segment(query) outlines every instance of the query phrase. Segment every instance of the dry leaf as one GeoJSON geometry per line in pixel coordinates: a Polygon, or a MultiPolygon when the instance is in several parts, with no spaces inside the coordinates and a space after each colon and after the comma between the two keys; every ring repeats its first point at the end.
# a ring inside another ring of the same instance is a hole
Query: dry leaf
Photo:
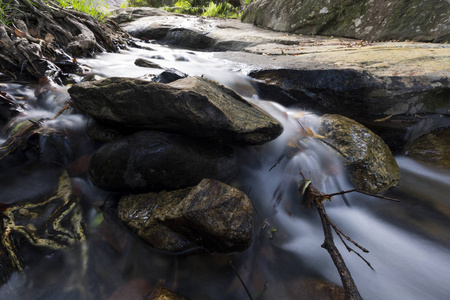
{"type": "Polygon", "coordinates": [[[26,36],[26,33],[16,28],[15,30],[14,28],[14,34],[15,32],[16,36],[21,37],[21,38],[26,36]]]}
{"type": "Polygon", "coordinates": [[[392,114],[386,117],[374,120],[374,122],[382,122],[387,120],[391,118],[394,114],[392,114]]]}
{"type": "Polygon", "coordinates": [[[49,33],[48,32],[45,36],[44,40],[48,43],[53,43],[55,41],[55,37],[51,34],[49,33]]]}
{"type": "Polygon", "coordinates": [[[298,133],[301,137],[305,137],[320,138],[325,138],[324,136],[314,133],[311,128],[302,126],[302,129],[299,130],[298,133]]]}
{"type": "Polygon", "coordinates": [[[298,111],[300,112],[296,112],[292,114],[291,115],[292,118],[298,119],[304,116],[305,115],[305,111],[298,111]]]}

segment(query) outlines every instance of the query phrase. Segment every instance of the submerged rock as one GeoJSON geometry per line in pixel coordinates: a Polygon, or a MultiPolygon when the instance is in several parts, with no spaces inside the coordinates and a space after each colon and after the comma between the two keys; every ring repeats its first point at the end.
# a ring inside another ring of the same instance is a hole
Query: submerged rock
{"type": "Polygon", "coordinates": [[[352,181],[356,188],[373,193],[380,193],[397,184],[400,179],[400,171],[395,159],[388,147],[381,138],[362,125],[351,119],[338,115],[324,115],[322,118],[322,123],[318,133],[326,137],[324,142],[336,151],[342,159],[349,172],[352,181]]]}
{"type": "Polygon", "coordinates": [[[448,42],[450,38],[450,20],[448,16],[450,5],[447,0],[427,0],[395,1],[375,0],[351,1],[337,0],[333,1],[325,0],[282,0],[278,1],[266,0],[259,0],[250,4],[243,13],[241,21],[278,31],[316,35],[325,35],[349,37],[367,40],[403,40],[408,39],[416,41],[437,42],[448,42]]]}
{"type": "Polygon", "coordinates": [[[410,144],[407,149],[406,154],[414,159],[431,165],[440,167],[450,169],[450,127],[442,130],[432,132],[424,136],[419,138],[410,144]]]}
{"type": "Polygon", "coordinates": [[[129,136],[104,145],[93,154],[89,168],[89,175],[93,184],[100,188],[107,190],[129,192],[170,190],[184,188],[198,184],[205,177],[221,180],[228,180],[238,171],[237,160],[231,148],[178,135],[159,132],[142,131],[129,136]]]}
{"type": "Polygon", "coordinates": [[[162,69],[163,68],[159,65],[149,60],[141,58],[139,58],[135,60],[134,64],[137,66],[148,68],[162,69]]]}
{"type": "Polygon", "coordinates": [[[75,85],[69,89],[72,99],[79,109],[99,120],[118,123],[136,130],[151,129],[179,133],[221,141],[242,144],[261,144],[269,141],[279,136],[283,130],[281,124],[260,109],[254,106],[229,89],[213,81],[199,77],[188,77],[167,84],[127,78],[111,78],[100,81],[86,82],[75,85]]]}
{"type": "Polygon", "coordinates": [[[170,290],[164,287],[160,286],[156,288],[150,293],[150,294],[145,297],[145,299],[150,300],[185,300],[185,298],[176,294],[170,290]]]}
{"type": "Polygon", "coordinates": [[[124,196],[120,200],[118,209],[120,219],[150,245],[158,249],[173,252],[181,252],[201,247],[213,252],[227,253],[237,251],[243,251],[250,246],[252,235],[252,208],[249,198],[241,191],[216,180],[204,179],[197,186],[177,191],[124,196]]]}

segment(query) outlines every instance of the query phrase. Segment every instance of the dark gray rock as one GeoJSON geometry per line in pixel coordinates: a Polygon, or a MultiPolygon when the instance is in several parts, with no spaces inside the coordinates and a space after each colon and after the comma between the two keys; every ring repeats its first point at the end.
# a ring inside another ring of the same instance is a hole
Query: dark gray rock
{"type": "Polygon", "coordinates": [[[137,130],[150,129],[181,133],[192,136],[218,140],[222,142],[244,144],[261,144],[272,140],[281,134],[282,130],[281,124],[260,109],[255,107],[231,90],[213,81],[199,77],[192,77],[178,80],[168,84],[125,78],[111,78],[100,81],[80,83],[69,89],[72,99],[78,108],[97,119],[104,121],[117,123],[137,130]]]}
{"type": "Polygon", "coordinates": [[[141,67],[150,68],[162,69],[162,67],[161,66],[146,59],[139,58],[135,60],[134,64],[141,67]]]}
{"type": "Polygon", "coordinates": [[[450,4],[448,0],[421,0],[397,1],[375,0],[337,0],[333,1],[325,0],[282,0],[278,1],[266,0],[258,0],[248,6],[242,16],[242,21],[278,31],[307,34],[349,37],[368,40],[409,40],[431,42],[450,42],[450,20],[449,16],[450,4]]]}
{"type": "Polygon", "coordinates": [[[157,249],[173,252],[181,252],[201,247],[213,252],[227,253],[237,251],[243,251],[250,246],[252,237],[252,206],[248,197],[241,191],[216,180],[204,179],[195,187],[169,192],[154,193],[124,196],[120,200],[118,209],[120,218],[129,228],[135,232],[146,242],[157,249]]]}
{"type": "Polygon", "coordinates": [[[351,119],[338,115],[324,115],[318,132],[325,137],[324,142],[334,149],[338,153],[349,172],[352,181],[356,188],[365,191],[373,193],[380,193],[393,186],[397,185],[400,179],[400,171],[395,159],[388,147],[381,138],[362,125],[351,119]]]}
{"type": "Polygon", "coordinates": [[[131,131],[123,128],[124,127],[117,126],[117,124],[110,124],[106,123],[90,118],[86,125],[86,133],[88,137],[97,142],[102,143],[112,142],[113,141],[124,137],[133,133],[135,133],[131,131]]]}
{"type": "Polygon", "coordinates": [[[188,75],[178,70],[171,68],[169,69],[167,69],[155,77],[154,76],[153,81],[163,83],[169,83],[177,80],[180,79],[188,77],[188,75]]]}
{"type": "Polygon", "coordinates": [[[89,175],[92,183],[98,187],[106,190],[128,192],[173,190],[196,185],[204,178],[211,178],[225,181],[231,178],[238,170],[237,161],[232,150],[226,146],[222,146],[209,142],[205,142],[182,136],[159,132],[143,131],[104,145],[93,154],[89,167],[89,175]]]}

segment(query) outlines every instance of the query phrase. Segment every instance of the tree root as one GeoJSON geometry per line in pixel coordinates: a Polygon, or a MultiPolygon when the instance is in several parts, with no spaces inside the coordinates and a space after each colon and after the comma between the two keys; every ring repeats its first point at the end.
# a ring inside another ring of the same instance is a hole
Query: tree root
{"type": "MultiPolygon", "coordinates": [[[[45,3],[41,0],[9,0],[8,9],[9,26],[0,23],[0,72],[9,75],[14,78],[37,79],[45,76],[58,77],[62,72],[58,65],[61,60],[67,60],[69,56],[75,57],[90,56],[99,51],[117,52],[120,45],[129,39],[129,35],[111,22],[99,22],[91,16],[81,12],[61,8],[55,3],[51,2],[45,3]],[[68,53],[69,55],[64,55],[60,53],[68,53]]],[[[73,63],[74,74],[78,67],[73,63]]]]}

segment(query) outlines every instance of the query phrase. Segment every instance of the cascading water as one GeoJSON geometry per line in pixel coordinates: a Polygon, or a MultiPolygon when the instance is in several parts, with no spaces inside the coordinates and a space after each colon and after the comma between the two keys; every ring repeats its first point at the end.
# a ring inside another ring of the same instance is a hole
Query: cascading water
{"type": "MultiPolygon", "coordinates": [[[[323,278],[340,285],[338,273],[326,251],[320,247],[324,238],[319,218],[315,209],[306,209],[302,206],[298,188],[300,170],[323,192],[330,193],[350,189],[346,174],[337,155],[314,134],[320,123],[320,118],[310,112],[285,108],[272,102],[258,100],[250,79],[241,72],[244,66],[214,61],[210,53],[190,52],[151,44],[155,50],[135,49],[117,54],[101,54],[95,59],[80,59],[79,62],[89,66],[93,73],[105,76],[151,77],[149,73],[156,75],[163,70],[142,68],[134,65],[135,58],[153,59],[164,68],[175,68],[188,74],[208,77],[233,89],[277,118],[284,126],[284,133],[274,141],[261,146],[238,149],[242,171],[229,183],[248,193],[255,207],[255,236],[251,248],[243,253],[230,256],[223,255],[193,254],[179,257],[157,252],[144,244],[106,211],[104,218],[91,207],[94,202],[106,200],[108,195],[91,186],[86,177],[77,177],[73,160],[91,152],[96,146],[85,137],[83,131],[85,120],[81,115],[65,113],[53,121],[46,121],[46,127],[73,133],[69,139],[61,137],[64,153],[48,154],[48,162],[57,158],[60,165],[71,164],[75,185],[88,196],[89,207],[85,209],[90,230],[87,240],[70,249],[47,255],[40,262],[35,262],[23,273],[14,273],[6,285],[0,288],[0,299],[72,299],[85,298],[132,299],[133,295],[157,283],[172,287],[189,299],[248,299],[243,288],[231,271],[227,261],[233,260],[248,289],[257,296],[268,282],[263,299],[314,299],[301,289],[309,278],[323,278]]],[[[332,202],[324,203],[330,218],[347,234],[370,251],[365,257],[373,266],[374,272],[357,256],[348,252],[336,238],[336,243],[364,299],[447,299],[450,294],[450,259],[449,242],[410,228],[385,212],[399,210],[406,214],[420,214],[410,202],[410,198],[423,198],[447,207],[443,200],[448,199],[450,177],[448,173],[439,174],[401,156],[398,160],[404,176],[399,188],[400,203],[393,203],[359,194],[334,197],[332,202]]],[[[33,199],[51,193],[61,169],[33,164],[13,166],[14,162],[1,172],[2,183],[0,202],[9,203],[33,199]]],[[[7,83],[7,92],[19,99],[28,99],[25,119],[52,118],[62,107],[68,95],[62,88],[44,93],[38,100],[34,95],[32,87],[7,83]]],[[[56,141],[40,137],[41,155],[55,148],[50,145],[56,141]]],[[[445,228],[447,220],[438,221],[432,225],[445,228]]]]}

